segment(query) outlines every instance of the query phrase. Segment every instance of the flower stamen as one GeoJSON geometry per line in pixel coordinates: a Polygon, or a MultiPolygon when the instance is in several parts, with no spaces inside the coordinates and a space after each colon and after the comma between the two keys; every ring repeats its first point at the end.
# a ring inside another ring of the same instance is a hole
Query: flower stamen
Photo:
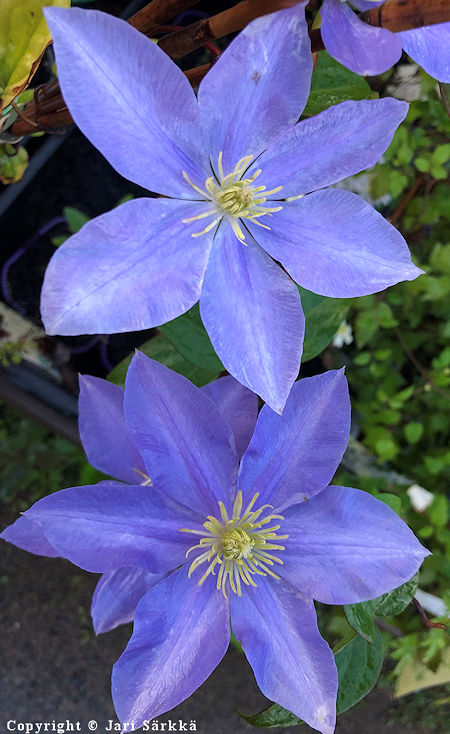
{"type": "Polygon", "coordinates": [[[150,477],[146,474],[140,470],[134,467],[133,466],[133,471],[135,472],[143,478],[145,480],[141,482],[141,486],[153,486],[153,483],[150,477]]]}
{"type": "Polygon", "coordinates": [[[225,217],[231,224],[234,234],[241,243],[245,245],[245,235],[241,225],[243,220],[247,219],[251,222],[266,229],[272,229],[266,224],[261,223],[258,219],[264,216],[269,216],[281,210],[283,206],[266,206],[268,197],[278,193],[283,187],[279,186],[267,191],[265,186],[253,186],[255,181],[263,170],[258,168],[250,177],[244,178],[245,173],[253,159],[253,155],[245,156],[238,161],[231,173],[225,174],[223,166],[223,151],[218,155],[217,174],[206,179],[204,189],[194,184],[184,170],[182,175],[192,188],[205,199],[213,203],[214,207],[203,213],[183,220],[186,223],[214,215],[214,220],[199,232],[193,233],[191,237],[198,237],[208,232],[225,217]]]}
{"type": "Polygon", "coordinates": [[[201,551],[190,564],[188,574],[189,578],[202,563],[208,564],[197,585],[201,586],[209,575],[214,575],[219,565],[216,587],[227,597],[227,583],[239,597],[242,593],[242,583],[248,586],[258,586],[251,576],[258,575],[280,578],[270,567],[284,562],[270,551],[282,551],[286,549],[276,541],[287,539],[288,535],[277,535],[276,531],[280,528],[279,524],[272,525],[273,520],[284,519],[280,514],[270,514],[259,520],[261,514],[273,508],[267,504],[256,510],[253,509],[259,495],[257,492],[243,510],[243,494],[240,490],[236,496],[230,517],[223,503],[219,502],[220,519],[210,515],[203,525],[204,531],[181,527],[180,531],[202,536],[200,542],[190,548],[186,554],[187,558],[192,551],[201,551]]]}

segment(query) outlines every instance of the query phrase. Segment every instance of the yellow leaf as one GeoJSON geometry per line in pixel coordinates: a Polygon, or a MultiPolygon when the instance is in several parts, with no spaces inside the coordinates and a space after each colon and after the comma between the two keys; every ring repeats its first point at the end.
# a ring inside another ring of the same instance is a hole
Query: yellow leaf
{"type": "Polygon", "coordinates": [[[397,680],[394,694],[396,698],[400,697],[421,689],[445,684],[450,682],[450,647],[444,655],[441,664],[435,672],[431,671],[427,667],[411,663],[406,664],[397,680]]]}
{"type": "Polygon", "coordinates": [[[0,110],[7,106],[29,83],[51,38],[49,30],[42,11],[43,7],[53,6],[70,7],[70,0],[0,0],[0,110]]]}

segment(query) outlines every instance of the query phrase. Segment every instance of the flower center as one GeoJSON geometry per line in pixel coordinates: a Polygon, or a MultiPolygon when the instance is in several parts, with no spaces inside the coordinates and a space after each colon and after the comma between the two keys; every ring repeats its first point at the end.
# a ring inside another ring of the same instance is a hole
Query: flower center
{"type": "Polygon", "coordinates": [[[266,206],[267,197],[275,194],[282,190],[282,185],[268,191],[265,186],[255,186],[254,182],[261,172],[259,168],[251,177],[243,178],[254,156],[243,157],[236,165],[232,172],[225,175],[222,162],[223,154],[221,150],[218,159],[217,173],[206,180],[204,190],[191,181],[185,171],[181,173],[192,188],[204,198],[212,203],[212,208],[202,214],[183,220],[183,224],[189,222],[204,218],[213,217],[212,221],[200,232],[192,234],[193,237],[198,237],[209,231],[225,217],[230,223],[236,236],[241,243],[246,244],[241,220],[246,219],[259,226],[270,229],[268,225],[260,223],[259,218],[281,210],[282,206],[266,206]]]}
{"type": "Polygon", "coordinates": [[[228,582],[233,592],[241,596],[242,584],[256,586],[253,575],[270,575],[277,579],[281,578],[271,569],[275,563],[284,563],[270,551],[286,549],[277,542],[286,539],[289,535],[276,535],[281,525],[271,524],[273,520],[284,519],[281,515],[267,513],[271,505],[263,505],[257,510],[253,509],[259,495],[257,492],[242,512],[243,498],[240,490],[235,499],[231,519],[223,503],[219,501],[220,519],[209,515],[203,526],[205,530],[198,530],[182,528],[180,532],[187,532],[201,536],[199,543],[191,547],[186,554],[187,558],[191,552],[198,551],[198,555],[191,563],[188,574],[189,578],[196,569],[204,563],[208,564],[205,572],[198,582],[199,587],[210,574],[214,575],[217,568],[217,589],[222,591],[227,599],[226,587],[228,582]]]}

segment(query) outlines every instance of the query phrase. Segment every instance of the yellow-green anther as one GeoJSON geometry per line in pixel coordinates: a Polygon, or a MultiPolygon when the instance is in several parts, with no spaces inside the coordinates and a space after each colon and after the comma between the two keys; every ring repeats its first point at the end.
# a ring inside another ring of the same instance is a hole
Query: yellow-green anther
{"type": "Polygon", "coordinates": [[[280,211],[283,206],[265,206],[268,197],[280,192],[283,186],[276,187],[270,190],[266,190],[266,186],[254,186],[255,181],[261,173],[261,169],[256,170],[250,177],[244,178],[246,171],[254,156],[244,156],[236,165],[232,172],[225,175],[223,167],[223,153],[220,152],[217,165],[217,173],[206,180],[204,189],[193,183],[185,171],[181,173],[190,186],[206,200],[212,202],[214,208],[195,216],[182,221],[186,223],[212,216],[215,217],[201,232],[192,233],[191,237],[197,237],[207,233],[225,217],[230,223],[237,238],[241,243],[245,244],[245,235],[240,222],[246,219],[253,223],[266,229],[271,228],[258,220],[262,217],[280,211]]]}
{"type": "Polygon", "coordinates": [[[198,583],[201,586],[209,575],[215,575],[218,566],[217,589],[221,589],[225,597],[227,584],[231,587],[232,591],[240,596],[242,592],[241,582],[245,585],[257,586],[252,576],[269,575],[278,579],[279,577],[270,567],[284,562],[270,551],[283,551],[285,546],[273,541],[285,540],[289,535],[277,535],[276,531],[280,528],[280,524],[272,525],[264,530],[264,526],[278,519],[283,520],[283,516],[276,514],[270,514],[260,520],[262,512],[272,509],[271,505],[264,505],[255,511],[253,509],[258,497],[257,492],[244,509],[242,492],[238,491],[230,517],[223,503],[219,502],[220,519],[209,515],[203,525],[205,531],[183,528],[179,531],[202,536],[200,542],[187,551],[186,556],[198,549],[202,551],[191,563],[188,574],[189,578],[196,569],[204,563],[209,564],[198,583]]]}

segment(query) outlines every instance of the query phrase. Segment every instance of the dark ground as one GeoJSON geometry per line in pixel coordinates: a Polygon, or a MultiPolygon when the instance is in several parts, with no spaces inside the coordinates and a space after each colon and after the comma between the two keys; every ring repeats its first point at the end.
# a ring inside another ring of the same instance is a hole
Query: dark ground
{"type": "MultiPolygon", "coordinates": [[[[122,627],[96,638],[92,630],[89,613],[90,599],[98,576],[82,572],[64,560],[39,558],[2,543],[0,566],[0,655],[4,675],[0,687],[0,733],[7,732],[6,722],[11,719],[21,722],[81,721],[81,732],[88,732],[87,721],[94,719],[98,722],[98,731],[104,731],[110,719],[116,720],[110,694],[110,668],[124,648],[131,633],[131,626],[122,627]]],[[[203,734],[242,734],[256,730],[236,715],[234,708],[253,713],[263,709],[266,701],[257,688],[250,668],[241,654],[231,648],[220,666],[193,696],[159,721],[196,721],[197,731],[203,734]]],[[[353,710],[340,716],[335,734],[429,734],[430,730],[419,725],[387,724],[392,701],[388,689],[382,688],[373,692],[353,710]]],[[[307,734],[313,730],[303,726],[289,729],[307,734]]],[[[286,730],[273,728],[275,734],[286,730]]]]}

